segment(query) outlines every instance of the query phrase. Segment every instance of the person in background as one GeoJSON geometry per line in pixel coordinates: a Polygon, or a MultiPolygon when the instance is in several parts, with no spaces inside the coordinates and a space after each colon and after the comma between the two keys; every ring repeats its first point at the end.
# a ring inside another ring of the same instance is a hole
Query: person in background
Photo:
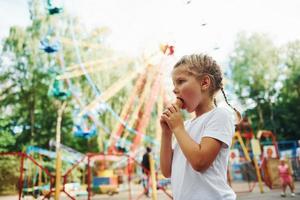
{"type": "Polygon", "coordinates": [[[150,161],[149,156],[151,152],[151,148],[150,147],[146,147],[146,151],[144,155],[143,156],[142,161],[141,165],[142,163],[142,170],[144,175],[143,176],[143,181],[142,181],[144,189],[144,194],[147,196],[149,196],[149,184],[150,168],[150,161]]]}
{"type": "Polygon", "coordinates": [[[291,196],[294,197],[295,197],[294,188],[293,180],[292,179],[291,172],[288,165],[287,166],[286,162],[284,158],[281,158],[280,161],[280,163],[278,167],[280,179],[281,180],[282,190],[281,196],[284,197],[286,197],[286,188],[288,185],[291,191],[291,196]]]}

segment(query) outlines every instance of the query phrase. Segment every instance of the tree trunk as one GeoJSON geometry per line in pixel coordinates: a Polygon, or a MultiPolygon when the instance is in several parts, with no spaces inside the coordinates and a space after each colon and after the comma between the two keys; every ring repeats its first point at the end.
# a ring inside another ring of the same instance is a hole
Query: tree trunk
{"type": "Polygon", "coordinates": [[[258,129],[262,129],[264,126],[264,120],[263,113],[261,107],[261,106],[259,103],[257,107],[258,111],[259,119],[258,129]]]}
{"type": "Polygon", "coordinates": [[[32,88],[33,87],[31,95],[31,100],[32,98],[30,108],[30,119],[31,127],[30,125],[31,129],[31,135],[30,144],[33,145],[34,145],[34,135],[35,127],[34,129],[35,123],[35,95],[34,82],[33,80],[33,84],[32,88]]]}

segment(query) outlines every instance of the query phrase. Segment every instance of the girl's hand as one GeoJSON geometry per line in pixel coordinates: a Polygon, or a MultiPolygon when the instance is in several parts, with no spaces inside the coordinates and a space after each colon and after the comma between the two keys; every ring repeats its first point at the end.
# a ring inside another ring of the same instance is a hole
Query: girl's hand
{"type": "Polygon", "coordinates": [[[179,106],[175,103],[174,103],[167,107],[167,108],[163,113],[163,115],[161,117],[161,121],[162,121],[166,122],[168,126],[172,133],[174,130],[180,128],[184,129],[184,127],[182,115],[181,115],[179,106]]]}
{"type": "Polygon", "coordinates": [[[169,127],[167,123],[162,117],[161,115],[160,121],[160,125],[162,129],[162,134],[167,134],[169,137],[172,133],[172,131],[169,127]]]}

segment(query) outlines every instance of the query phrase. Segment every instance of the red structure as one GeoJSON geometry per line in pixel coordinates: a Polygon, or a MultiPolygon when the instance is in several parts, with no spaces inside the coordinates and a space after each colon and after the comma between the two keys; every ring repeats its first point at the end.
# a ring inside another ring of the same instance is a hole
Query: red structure
{"type": "MultiPolygon", "coordinates": [[[[279,158],[279,153],[278,146],[276,141],[276,137],[273,133],[272,131],[266,130],[261,130],[259,131],[258,132],[257,137],[260,141],[262,150],[263,151],[263,145],[262,143],[267,140],[271,140],[272,144],[275,148],[276,158],[279,158]]],[[[264,156],[262,152],[262,158],[263,160],[264,156]]]]}
{"type": "Polygon", "coordinates": [[[246,117],[244,118],[243,118],[241,122],[236,126],[236,131],[238,131],[240,133],[241,137],[245,139],[246,142],[245,143],[246,149],[247,147],[248,153],[251,149],[250,145],[251,143],[251,139],[255,137],[254,136],[253,130],[249,121],[247,117],[246,117]]]}
{"type": "MultiPolygon", "coordinates": [[[[95,157],[100,156],[107,157],[111,156],[126,157],[127,161],[126,172],[127,170],[129,188],[128,199],[130,200],[134,199],[132,197],[132,193],[130,185],[133,172],[133,165],[132,163],[136,164],[136,166],[140,167],[147,171],[147,169],[143,168],[143,166],[132,157],[126,154],[122,154],[118,153],[114,154],[93,153],[87,153],[86,156],[87,156],[88,164],[87,163],[88,169],[87,189],[88,191],[88,200],[91,200],[92,190],[91,185],[92,181],[91,179],[92,175],[91,166],[91,160],[95,157]]],[[[165,188],[158,185],[158,189],[162,190],[170,199],[172,199],[172,195],[171,195],[164,189],[165,188]]],[[[142,194],[137,198],[139,198],[144,194],[142,191],[142,194]]]]}
{"type": "Polygon", "coordinates": [[[267,186],[271,189],[273,188],[275,183],[273,179],[274,179],[274,171],[270,170],[279,158],[279,153],[278,146],[276,141],[276,137],[273,133],[272,131],[266,130],[260,130],[259,132],[258,130],[257,138],[260,140],[262,152],[261,157],[261,171],[262,169],[264,175],[263,178],[264,181],[267,186]],[[271,144],[275,147],[275,151],[276,157],[272,157],[273,151],[271,148],[267,150],[267,156],[264,155],[264,145],[263,143],[267,141],[271,141],[271,144]]]}
{"type": "MultiPolygon", "coordinates": [[[[76,167],[87,159],[87,184],[88,200],[91,200],[92,192],[91,183],[92,185],[92,177],[91,162],[93,158],[99,156],[103,156],[103,160],[104,159],[110,156],[126,157],[127,163],[126,169],[127,171],[129,188],[128,199],[132,200],[132,194],[130,185],[133,172],[132,162],[137,166],[142,168],[143,166],[132,157],[126,154],[119,154],[121,153],[114,154],[92,153],[87,153],[86,156],[76,163],[69,169],[68,169],[64,175],[62,175],[63,180],[62,189],[61,191],[65,193],[70,199],[75,200],[75,197],[71,196],[65,189],[65,185],[67,184],[67,178],[76,167]]],[[[43,199],[50,199],[52,193],[55,193],[55,187],[53,187],[55,184],[55,174],[51,174],[49,171],[30,156],[25,153],[21,152],[10,152],[8,153],[0,153],[0,156],[13,156],[20,157],[20,165],[19,188],[19,195],[18,199],[21,200],[23,192],[24,174],[24,161],[26,158],[28,159],[43,171],[44,171],[50,179],[50,191],[44,195],[43,199]]],[[[171,200],[172,196],[166,191],[164,187],[158,185],[158,189],[162,190],[171,200]]],[[[143,195],[143,191],[138,197],[139,199],[143,195]]],[[[148,170],[145,167],[144,170],[148,170]]]]}
{"type": "MultiPolygon", "coordinates": [[[[55,192],[55,188],[53,188],[55,181],[55,174],[52,174],[45,168],[30,156],[25,153],[21,152],[10,152],[6,153],[0,153],[0,156],[17,156],[21,158],[20,161],[20,167],[19,186],[19,195],[18,199],[21,200],[22,195],[23,191],[24,175],[24,161],[26,157],[28,159],[43,171],[44,171],[49,178],[50,180],[50,191],[45,195],[43,199],[50,198],[51,194],[55,192]]],[[[83,158],[82,160],[75,164],[62,176],[63,180],[63,187],[62,192],[64,192],[70,199],[75,200],[75,198],[70,195],[66,190],[65,192],[65,185],[67,182],[67,178],[70,174],[73,169],[78,166],[78,164],[82,162],[85,159],[83,158]]]]}

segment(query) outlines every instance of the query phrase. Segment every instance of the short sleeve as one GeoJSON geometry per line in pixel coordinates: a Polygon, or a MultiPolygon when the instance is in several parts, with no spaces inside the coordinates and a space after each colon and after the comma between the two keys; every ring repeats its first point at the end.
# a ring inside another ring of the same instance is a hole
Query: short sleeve
{"type": "Polygon", "coordinates": [[[300,157],[300,147],[298,147],[296,151],[296,156],[299,157],[300,157]]]}
{"type": "Polygon", "coordinates": [[[205,125],[204,132],[202,137],[210,137],[216,139],[220,141],[224,144],[223,147],[226,148],[230,147],[232,142],[232,138],[234,133],[234,121],[233,117],[229,111],[228,111],[224,108],[217,108],[215,111],[208,120],[205,125]]]}

